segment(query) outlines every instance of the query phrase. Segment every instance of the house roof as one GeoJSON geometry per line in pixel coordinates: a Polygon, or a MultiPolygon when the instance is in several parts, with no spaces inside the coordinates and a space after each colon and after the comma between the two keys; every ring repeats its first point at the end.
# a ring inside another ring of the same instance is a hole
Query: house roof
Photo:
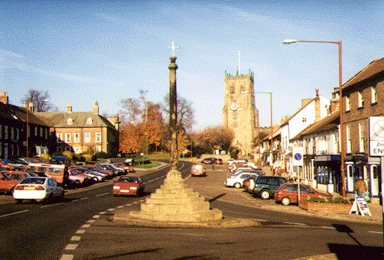
{"type": "Polygon", "coordinates": [[[310,104],[314,101],[315,101],[316,98],[313,98],[311,99],[298,109],[294,114],[290,116],[281,123],[280,126],[282,126],[288,124],[289,121],[300,112],[310,104]]]}
{"type": "Polygon", "coordinates": [[[372,62],[365,67],[350,79],[342,86],[342,89],[345,89],[353,85],[357,84],[374,76],[382,72],[384,72],[384,58],[380,58],[382,59],[372,61],[372,62]]]}
{"type": "Polygon", "coordinates": [[[297,140],[301,138],[303,136],[326,131],[331,130],[337,128],[340,122],[340,114],[338,110],[333,112],[333,113],[317,122],[314,123],[310,125],[299,133],[293,138],[290,140],[297,140]]]}
{"type": "MultiPolygon", "coordinates": [[[[17,106],[10,104],[5,104],[0,102],[0,113],[2,118],[7,119],[19,120],[23,122],[27,122],[27,109],[22,107],[17,106]]],[[[42,120],[37,117],[36,117],[35,113],[29,112],[28,115],[28,123],[30,124],[34,124],[48,127],[48,125],[42,120]]]]}
{"type": "Polygon", "coordinates": [[[81,128],[88,127],[86,128],[97,127],[110,127],[114,128],[114,126],[104,117],[98,114],[91,112],[39,112],[34,114],[49,125],[53,127],[60,128],[81,128]],[[72,124],[68,124],[68,119],[72,119],[72,124]],[[92,124],[87,122],[90,117],[92,124]]]}

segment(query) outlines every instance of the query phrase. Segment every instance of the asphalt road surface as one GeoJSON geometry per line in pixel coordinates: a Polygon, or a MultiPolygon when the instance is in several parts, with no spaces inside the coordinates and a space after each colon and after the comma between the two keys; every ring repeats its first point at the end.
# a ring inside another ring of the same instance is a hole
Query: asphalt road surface
{"type": "MultiPolygon", "coordinates": [[[[187,183],[201,194],[205,191],[207,199],[211,200],[212,207],[221,209],[226,219],[253,219],[259,221],[259,225],[236,228],[162,228],[140,227],[112,222],[110,219],[114,212],[123,209],[138,210],[145,197],[112,197],[112,183],[95,186],[66,194],[65,201],[46,205],[31,203],[19,205],[12,203],[0,205],[1,230],[0,235],[0,259],[179,259],[290,259],[314,255],[334,253],[339,259],[383,259],[382,243],[382,225],[376,224],[360,223],[311,217],[286,213],[283,208],[279,211],[271,211],[258,206],[253,202],[264,203],[274,203],[243,195],[241,191],[223,187],[226,172],[224,166],[218,166],[204,178],[188,178],[187,183]]],[[[153,192],[163,181],[168,168],[144,175],[147,193],[153,192]]],[[[179,163],[184,176],[189,173],[190,163],[179,163]]]]}

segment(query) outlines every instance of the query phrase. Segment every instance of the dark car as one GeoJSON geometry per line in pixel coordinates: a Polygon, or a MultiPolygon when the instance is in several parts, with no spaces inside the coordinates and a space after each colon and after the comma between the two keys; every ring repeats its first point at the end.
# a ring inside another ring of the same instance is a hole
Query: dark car
{"type": "Polygon", "coordinates": [[[268,199],[274,196],[274,193],[284,184],[288,182],[289,181],[285,178],[276,176],[258,176],[255,180],[255,185],[253,189],[253,193],[255,196],[259,196],[263,199],[268,199]]]}
{"type": "Polygon", "coordinates": [[[215,158],[204,158],[201,162],[201,163],[208,164],[215,164],[217,159],[215,158]]]}

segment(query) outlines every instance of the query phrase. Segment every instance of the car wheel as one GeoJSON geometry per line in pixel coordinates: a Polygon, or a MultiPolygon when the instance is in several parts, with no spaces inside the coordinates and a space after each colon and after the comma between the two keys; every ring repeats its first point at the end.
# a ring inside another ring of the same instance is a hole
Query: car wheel
{"type": "Polygon", "coordinates": [[[262,194],[260,194],[262,199],[269,199],[270,198],[270,194],[269,191],[265,190],[260,193],[262,194]]]}
{"type": "Polygon", "coordinates": [[[234,187],[237,189],[241,188],[241,184],[240,183],[236,183],[235,182],[234,187]]]}
{"type": "Polygon", "coordinates": [[[62,202],[64,199],[64,192],[63,190],[59,197],[59,198],[62,202]]]}
{"type": "Polygon", "coordinates": [[[286,206],[288,206],[290,203],[290,199],[288,197],[284,197],[281,201],[282,204],[286,206]]]}
{"type": "Polygon", "coordinates": [[[51,193],[44,201],[43,199],[43,203],[45,204],[49,204],[53,199],[53,197],[51,193]]]}

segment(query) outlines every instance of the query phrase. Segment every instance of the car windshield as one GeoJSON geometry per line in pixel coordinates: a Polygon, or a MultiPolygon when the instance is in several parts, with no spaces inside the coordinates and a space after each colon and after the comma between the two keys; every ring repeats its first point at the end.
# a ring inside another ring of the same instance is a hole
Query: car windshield
{"type": "Polygon", "coordinates": [[[119,179],[119,182],[133,182],[137,183],[139,182],[139,178],[135,177],[123,177],[119,179]]]}
{"type": "Polygon", "coordinates": [[[44,178],[28,178],[24,179],[21,183],[22,184],[44,184],[44,183],[46,179],[44,178]]]}

